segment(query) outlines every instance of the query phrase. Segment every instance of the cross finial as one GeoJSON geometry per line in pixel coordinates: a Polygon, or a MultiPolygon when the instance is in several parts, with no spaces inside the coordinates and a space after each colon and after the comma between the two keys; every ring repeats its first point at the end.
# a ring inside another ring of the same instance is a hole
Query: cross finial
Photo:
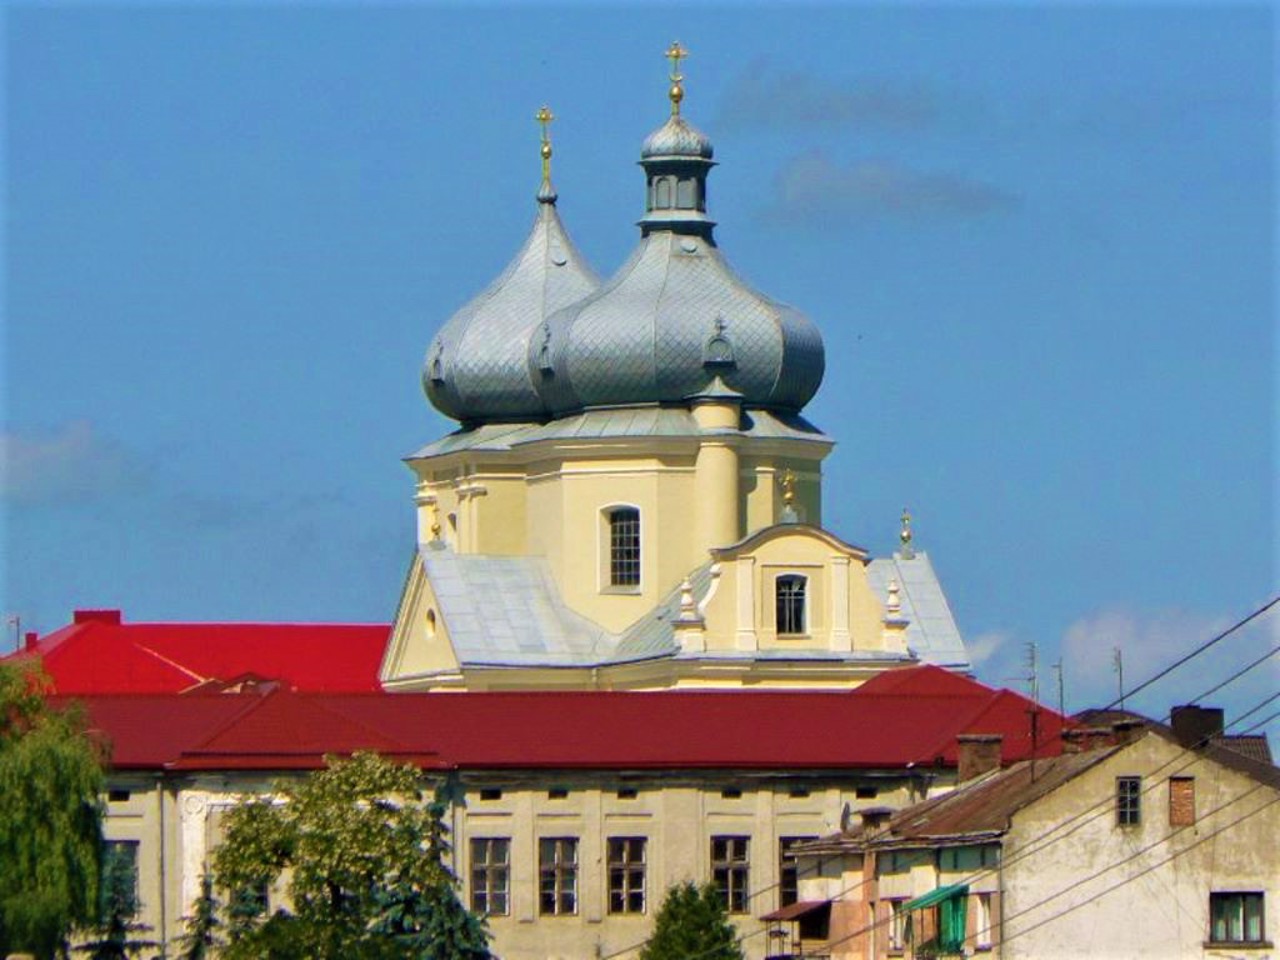
{"type": "Polygon", "coordinates": [[[781,479],[784,504],[789,507],[793,504],[795,497],[795,491],[796,475],[792,469],[788,468],[784,472],[781,479]]]}
{"type": "Polygon", "coordinates": [[[902,548],[902,555],[909,558],[914,555],[912,545],[913,535],[911,526],[912,518],[908,509],[904,506],[901,517],[901,527],[899,537],[902,548]]]}
{"type": "Polygon", "coordinates": [[[550,124],[555,118],[548,105],[544,104],[535,115],[535,120],[539,123],[541,130],[541,142],[542,176],[544,181],[550,181],[550,165],[552,150],[549,132],[550,124]]]}
{"type": "Polygon", "coordinates": [[[669,95],[672,105],[672,116],[678,116],[680,111],[680,104],[683,98],[682,82],[684,78],[680,71],[680,61],[688,56],[688,52],[676,39],[666,51],[666,56],[671,62],[671,71],[670,75],[671,85],[669,95]]]}

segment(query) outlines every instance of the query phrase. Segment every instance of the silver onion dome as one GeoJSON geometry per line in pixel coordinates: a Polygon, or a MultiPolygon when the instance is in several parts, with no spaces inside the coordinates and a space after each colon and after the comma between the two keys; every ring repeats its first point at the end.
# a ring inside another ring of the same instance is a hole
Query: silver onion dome
{"type": "Polygon", "coordinates": [[[706,178],[714,163],[712,142],[678,115],[683,92],[678,73],[672,73],[672,116],[644,141],[641,163],[647,180],[646,213],[640,221],[641,243],[616,275],[595,293],[549,317],[530,341],[529,371],[548,413],[556,417],[589,407],[657,403],[679,403],[704,392],[718,376],[723,384],[740,394],[743,406],[798,411],[814,396],[822,380],[825,360],[821,335],[808,317],[753,290],[735,274],[717,248],[706,209],[706,178]]]}
{"type": "Polygon", "coordinates": [[[544,175],[538,194],[537,215],[527,240],[503,273],[485,290],[465,305],[446,322],[428,348],[423,371],[423,386],[430,401],[442,414],[465,423],[534,420],[545,417],[545,411],[527,362],[531,339],[548,315],[596,290],[600,281],[570,240],[556,210],[557,196],[549,177],[550,144],[544,132],[551,113],[545,109],[538,116],[544,127],[543,149],[544,175]]]}

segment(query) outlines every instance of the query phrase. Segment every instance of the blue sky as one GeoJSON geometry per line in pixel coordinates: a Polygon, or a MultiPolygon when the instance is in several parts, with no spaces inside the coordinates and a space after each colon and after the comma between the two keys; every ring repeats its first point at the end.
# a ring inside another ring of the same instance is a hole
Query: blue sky
{"type": "MultiPolygon", "coordinates": [[[[676,5],[14,4],[5,9],[4,572],[0,609],[45,632],[83,606],[121,606],[130,620],[388,620],[413,544],[411,477],[398,458],[451,428],[421,396],[418,368],[435,329],[503,267],[532,222],[538,175],[536,107],[552,104],[560,211],[584,255],[607,276],[634,246],[642,198],[638,144],[666,115],[664,49],[675,36],[688,46],[686,115],[717,144],[709,198],[723,252],[755,286],[810,313],[825,333],[829,374],[808,415],[840,441],[826,468],[826,526],[881,555],[891,549],[906,504],[989,682],[1015,684],[1029,641],[1045,665],[1063,656],[1072,708],[1112,691],[1111,647],[1125,646],[1127,676],[1144,677],[1275,593],[1275,15],[1270,5],[676,5]]],[[[1274,617],[1153,690],[1152,713],[1205,687],[1280,639],[1274,617]]],[[[1280,672],[1255,670],[1234,698],[1242,706],[1280,686],[1280,672]]]]}

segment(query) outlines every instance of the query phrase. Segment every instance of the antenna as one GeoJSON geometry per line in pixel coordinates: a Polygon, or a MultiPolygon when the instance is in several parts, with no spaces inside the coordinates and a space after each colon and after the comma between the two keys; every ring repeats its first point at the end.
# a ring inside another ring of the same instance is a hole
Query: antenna
{"type": "Polygon", "coordinates": [[[1113,667],[1117,674],[1118,680],[1119,705],[1122,712],[1125,708],[1125,694],[1123,668],[1123,660],[1121,648],[1115,647],[1113,653],[1113,667]]]}
{"type": "Polygon", "coordinates": [[[1066,717],[1065,698],[1064,663],[1061,657],[1050,667],[1055,671],[1056,675],[1058,699],[1058,709],[1061,716],[1066,717]]]}
{"type": "Polygon", "coordinates": [[[14,631],[14,651],[21,649],[22,645],[21,614],[12,614],[7,619],[7,623],[13,627],[14,631]]]}
{"type": "Polygon", "coordinates": [[[1028,674],[1027,678],[1032,704],[1029,710],[1031,745],[1030,770],[1031,781],[1035,782],[1036,774],[1035,762],[1038,751],[1039,691],[1038,678],[1038,645],[1033,641],[1027,644],[1027,658],[1028,674]]]}

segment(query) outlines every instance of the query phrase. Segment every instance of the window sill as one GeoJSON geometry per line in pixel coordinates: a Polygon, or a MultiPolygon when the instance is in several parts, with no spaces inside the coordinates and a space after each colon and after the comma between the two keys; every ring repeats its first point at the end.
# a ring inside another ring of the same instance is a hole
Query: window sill
{"type": "Polygon", "coordinates": [[[1203,945],[1204,949],[1256,950],[1271,949],[1275,946],[1271,940],[1258,940],[1256,941],[1205,941],[1203,945]]]}
{"type": "Polygon", "coordinates": [[[643,593],[641,585],[608,585],[601,588],[600,593],[606,595],[639,595],[643,593]]]}

